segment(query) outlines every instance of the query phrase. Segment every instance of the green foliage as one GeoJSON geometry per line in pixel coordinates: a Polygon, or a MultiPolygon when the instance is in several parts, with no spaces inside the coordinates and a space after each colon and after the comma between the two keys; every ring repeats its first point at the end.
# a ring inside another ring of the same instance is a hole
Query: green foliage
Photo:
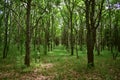
{"type": "MultiPolygon", "coordinates": [[[[6,0],[1,0],[0,3],[0,11],[2,11],[2,13],[0,13],[0,80],[1,78],[1,74],[3,74],[2,78],[5,80],[9,80],[9,78],[12,80],[16,80],[20,78],[20,80],[25,80],[20,77],[25,75],[26,78],[26,75],[31,78],[33,75],[36,77],[41,75],[46,77],[47,76],[52,76],[55,78],[50,80],[64,80],[62,79],[69,80],[90,80],[94,79],[101,80],[103,79],[108,80],[116,79],[116,74],[119,74],[119,60],[120,58],[119,53],[116,60],[112,60],[111,53],[108,49],[107,51],[106,45],[109,49],[112,43],[114,53],[118,53],[117,49],[117,48],[114,47],[117,46],[119,51],[120,51],[120,18],[119,20],[120,15],[120,11],[118,10],[111,10],[111,14],[110,16],[109,14],[109,10],[104,9],[102,13],[103,13],[100,27],[102,28],[101,33],[96,35],[101,36],[100,47],[105,47],[100,56],[96,56],[96,51],[94,51],[95,57],[95,67],[91,69],[90,70],[87,66],[86,68],[87,59],[86,58],[87,56],[86,51],[87,53],[86,44],[86,38],[85,15],[85,5],[84,0],[32,0],[31,6],[30,23],[30,42],[31,40],[30,46],[30,50],[31,54],[30,55],[31,67],[28,68],[28,67],[24,65],[24,59],[26,51],[25,45],[26,35],[25,37],[26,27],[26,5],[27,0],[7,0],[11,2],[10,3],[10,4],[6,6],[4,5],[5,1],[6,0]],[[7,33],[8,39],[8,46],[10,47],[8,52],[8,56],[6,59],[2,59],[4,47],[5,43],[4,44],[5,38],[4,40],[5,34],[5,18],[8,13],[8,29],[7,33]],[[73,51],[78,53],[79,59],[76,59],[76,54],[73,55],[75,56],[70,56],[70,45],[71,47],[70,40],[73,39],[74,46],[72,47],[76,48],[76,45],[78,50],[74,49],[73,51]],[[4,76],[8,73],[11,74],[11,72],[15,74],[8,76],[4,76]],[[73,30],[72,37],[70,36],[71,32],[71,26],[73,30]],[[80,51],[81,45],[82,47],[82,51],[80,51]],[[111,15],[111,23],[108,22],[110,22],[110,17],[111,15]],[[45,55],[44,56],[45,50],[47,55],[45,55]],[[70,17],[71,15],[72,13],[72,18],[70,17]],[[110,25],[111,24],[111,28],[109,27],[110,25]],[[6,14],[5,10],[7,10],[6,14]],[[39,48],[39,50],[36,49],[39,48]]],[[[100,17],[97,13],[100,7],[100,4],[101,0],[98,1],[96,0],[95,12],[95,16],[94,19],[96,19],[94,23],[98,22],[97,17],[100,17]]],[[[119,0],[111,0],[112,5],[113,4],[119,2],[119,0]]],[[[91,68],[90,64],[87,65],[91,68]]]]}
{"type": "MultiPolygon", "coordinates": [[[[96,79],[100,79],[111,80],[115,79],[115,80],[119,78],[118,75],[119,73],[120,75],[119,71],[120,61],[119,63],[120,56],[116,61],[112,60],[110,53],[110,51],[106,50],[105,50],[101,52],[101,56],[95,56],[95,64],[96,64],[94,68],[90,69],[86,67],[86,61],[87,63],[86,56],[87,56],[84,52],[83,54],[80,50],[79,57],[79,59],[76,59],[76,56],[69,56],[71,55],[67,53],[64,47],[60,45],[61,46],[57,46],[53,51],[50,51],[48,55],[42,55],[43,53],[40,54],[41,58],[39,63],[35,63],[33,59],[30,60],[32,60],[31,67],[29,67],[29,68],[24,65],[22,59],[23,61],[24,56],[20,54],[19,53],[15,47],[13,48],[11,48],[10,53],[8,59],[4,59],[3,61],[0,57],[0,65],[1,65],[0,69],[0,73],[4,74],[1,76],[0,75],[0,79],[3,78],[8,80],[11,79],[21,79],[22,77],[23,76],[27,78],[27,75],[29,75],[29,79],[35,79],[35,77],[33,78],[32,76],[36,76],[40,78],[42,78],[38,75],[42,75],[45,77],[49,76],[53,76],[52,80],[59,80],[63,79],[70,80],[79,80],[96,79]],[[12,74],[10,76],[4,76],[5,74],[9,74],[7,73],[11,73],[12,74]],[[12,75],[13,74],[12,73],[16,74],[18,75],[12,75]],[[18,55],[16,57],[15,53],[16,54],[18,55]],[[14,54],[15,56],[13,57],[14,54]]],[[[32,52],[34,52],[33,50],[32,52]]],[[[32,58],[32,55],[31,56],[32,58]]]]}
{"type": "Polygon", "coordinates": [[[120,0],[110,0],[110,2],[116,4],[114,3],[120,2],[120,0]]]}

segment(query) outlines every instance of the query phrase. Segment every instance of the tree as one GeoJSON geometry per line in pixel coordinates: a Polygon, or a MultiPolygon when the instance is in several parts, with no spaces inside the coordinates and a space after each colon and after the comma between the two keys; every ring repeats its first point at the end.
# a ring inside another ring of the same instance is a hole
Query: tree
{"type": "Polygon", "coordinates": [[[30,65],[30,41],[31,43],[30,34],[30,16],[31,4],[32,0],[27,0],[27,4],[26,15],[26,40],[25,44],[26,48],[25,61],[25,63],[24,64],[29,67],[30,65]]]}
{"type": "Polygon", "coordinates": [[[3,58],[4,60],[7,56],[7,54],[9,49],[9,45],[8,42],[9,44],[8,40],[9,42],[8,33],[9,24],[8,26],[9,22],[8,24],[9,19],[10,9],[6,8],[6,7],[10,6],[9,3],[9,1],[6,2],[6,0],[4,2],[4,24],[5,28],[4,37],[4,45],[3,54],[3,58]]]}
{"type": "Polygon", "coordinates": [[[70,22],[69,20],[70,33],[70,43],[71,51],[71,55],[75,54],[74,53],[74,46],[73,33],[73,25],[74,27],[73,22],[73,14],[75,7],[76,0],[64,0],[65,3],[68,11],[69,12],[69,16],[70,22]]]}
{"type": "Polygon", "coordinates": [[[103,6],[104,0],[103,0],[99,3],[101,3],[99,6],[99,12],[95,14],[96,6],[96,2],[97,4],[96,0],[85,0],[85,7],[86,7],[85,11],[86,15],[85,13],[86,21],[87,35],[87,55],[88,63],[88,67],[94,67],[94,54],[93,53],[94,47],[96,40],[96,29],[98,28],[101,18],[103,6]],[[95,19],[96,14],[97,16],[95,19]]]}
{"type": "Polygon", "coordinates": [[[119,44],[118,46],[119,42],[118,44],[119,40],[119,20],[118,16],[120,16],[118,13],[119,13],[119,9],[120,7],[119,6],[120,4],[115,1],[111,1],[107,0],[108,4],[107,9],[106,9],[108,12],[108,19],[109,17],[108,22],[109,20],[108,26],[105,30],[104,37],[106,44],[108,48],[111,52],[113,57],[113,59],[117,59],[116,58],[118,54],[119,48],[119,44]],[[115,18],[112,18],[113,17],[115,18]]]}

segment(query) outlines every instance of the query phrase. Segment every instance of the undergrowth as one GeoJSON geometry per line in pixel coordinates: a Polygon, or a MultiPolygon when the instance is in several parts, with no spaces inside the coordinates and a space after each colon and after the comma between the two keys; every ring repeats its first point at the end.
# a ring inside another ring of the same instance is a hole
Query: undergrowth
{"type": "MultiPolygon", "coordinates": [[[[48,52],[47,56],[42,53],[44,52],[40,52],[40,57],[39,61],[35,62],[34,58],[31,54],[31,65],[29,68],[24,65],[24,56],[23,52],[21,55],[16,49],[10,51],[7,58],[6,59],[2,59],[2,55],[1,54],[0,63],[0,80],[18,80],[23,79],[42,80],[46,80],[44,79],[51,80],[119,80],[120,78],[120,57],[119,57],[115,60],[113,60],[111,55],[109,51],[106,50],[102,51],[100,56],[98,56],[96,55],[97,53],[95,51],[95,63],[95,67],[91,69],[87,68],[87,58],[86,51],[79,51],[79,59],[76,58],[76,55],[72,56],[67,52],[63,46],[58,46],[52,51],[48,52]]],[[[32,52],[34,52],[33,50],[32,52]]]]}

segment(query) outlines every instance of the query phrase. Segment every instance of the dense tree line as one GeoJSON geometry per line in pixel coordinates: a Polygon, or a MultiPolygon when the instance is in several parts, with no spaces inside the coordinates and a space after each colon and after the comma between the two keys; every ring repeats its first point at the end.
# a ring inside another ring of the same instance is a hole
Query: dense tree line
{"type": "Polygon", "coordinates": [[[55,47],[59,45],[63,45],[70,55],[75,55],[74,53],[76,52],[77,59],[79,57],[78,55],[78,51],[81,50],[82,52],[84,46],[86,45],[87,54],[88,66],[93,68],[94,64],[94,50],[96,50],[99,56],[102,50],[106,49],[110,50],[112,54],[114,60],[119,55],[120,49],[120,18],[119,20],[120,5],[117,0],[116,1],[112,0],[111,2],[108,0],[107,1],[103,0],[1,0],[0,3],[0,41],[3,58],[3,59],[7,58],[7,56],[9,52],[9,48],[13,45],[17,48],[21,55],[25,55],[24,63],[26,66],[30,66],[30,58],[31,52],[32,50],[41,52],[41,46],[43,47],[44,51],[43,51],[46,56],[48,52],[48,51],[52,51],[55,47]]]}

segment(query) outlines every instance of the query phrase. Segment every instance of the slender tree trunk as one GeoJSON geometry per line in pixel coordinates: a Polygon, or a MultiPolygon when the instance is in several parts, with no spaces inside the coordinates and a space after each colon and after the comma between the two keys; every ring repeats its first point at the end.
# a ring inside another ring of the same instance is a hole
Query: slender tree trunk
{"type": "Polygon", "coordinates": [[[75,54],[74,53],[74,49],[73,36],[73,30],[72,17],[73,15],[71,11],[70,12],[70,24],[71,30],[70,37],[71,43],[70,41],[71,47],[71,55],[75,54]]]}
{"type": "Polygon", "coordinates": [[[44,54],[47,55],[48,47],[49,49],[48,44],[48,30],[45,29],[45,35],[44,48],[44,54]]]}
{"type": "MultiPolygon", "coordinates": [[[[46,22],[42,22],[42,23],[44,27],[44,35],[45,33],[44,38],[44,54],[47,55],[48,47],[48,28],[45,26],[48,26],[44,23],[46,22]]],[[[46,23],[48,23],[47,21],[46,23]]],[[[46,20],[46,19],[45,18],[45,20],[46,20]]]]}
{"type": "Polygon", "coordinates": [[[51,30],[51,51],[52,51],[54,46],[53,46],[54,34],[54,16],[52,14],[52,21],[51,25],[52,29],[51,30]]]}
{"type": "MultiPolygon", "coordinates": [[[[4,60],[7,56],[8,50],[8,21],[9,13],[5,7],[4,10],[4,20],[5,24],[4,22],[5,26],[4,39],[4,45],[3,54],[3,58],[4,60]]],[[[4,5],[6,6],[7,3],[5,1],[4,5]]]]}
{"type": "MultiPolygon", "coordinates": [[[[46,38],[47,50],[50,51],[50,20],[51,22],[50,17],[49,15],[49,19],[46,26],[47,26],[46,29],[46,38]]],[[[49,14],[50,14],[50,13],[49,12],[49,14]]]]}
{"type": "Polygon", "coordinates": [[[26,19],[26,40],[25,44],[26,48],[25,61],[25,63],[24,63],[28,68],[30,65],[30,15],[31,5],[31,1],[33,0],[28,0],[27,2],[27,6],[26,19]]]}
{"type": "Polygon", "coordinates": [[[82,52],[83,49],[83,43],[84,39],[83,41],[84,37],[83,39],[84,33],[84,25],[81,23],[83,23],[81,18],[81,14],[79,12],[80,22],[79,20],[80,27],[79,25],[80,29],[78,33],[79,35],[79,47],[82,52]]]}
{"type": "Polygon", "coordinates": [[[36,44],[38,43],[37,34],[37,26],[34,31],[34,41],[33,39],[34,43],[34,51],[36,51],[36,44]]]}
{"type": "Polygon", "coordinates": [[[77,48],[78,44],[78,35],[79,37],[78,32],[76,29],[76,33],[75,36],[76,34],[75,39],[75,43],[76,55],[77,60],[79,58],[78,51],[78,46],[77,48]]]}
{"type": "Polygon", "coordinates": [[[102,20],[101,25],[102,26],[103,26],[103,27],[102,27],[100,27],[100,50],[101,52],[104,48],[103,41],[103,36],[102,38],[103,33],[101,32],[103,32],[103,28],[104,27],[103,21],[102,20]]]}
{"type": "Polygon", "coordinates": [[[99,57],[100,53],[100,47],[101,49],[100,45],[101,46],[100,42],[101,42],[100,29],[101,28],[98,28],[97,32],[96,41],[96,45],[95,43],[96,47],[97,54],[99,57]]]}
{"type": "Polygon", "coordinates": [[[7,52],[8,40],[8,33],[7,35],[8,29],[8,19],[6,19],[5,24],[5,33],[4,42],[4,46],[3,55],[3,59],[7,57],[7,54],[8,50],[7,52]],[[6,22],[7,20],[7,24],[6,22]]]}
{"type": "Polygon", "coordinates": [[[83,46],[83,29],[82,29],[80,30],[79,31],[79,45],[81,52],[83,48],[82,44],[83,46]]]}

